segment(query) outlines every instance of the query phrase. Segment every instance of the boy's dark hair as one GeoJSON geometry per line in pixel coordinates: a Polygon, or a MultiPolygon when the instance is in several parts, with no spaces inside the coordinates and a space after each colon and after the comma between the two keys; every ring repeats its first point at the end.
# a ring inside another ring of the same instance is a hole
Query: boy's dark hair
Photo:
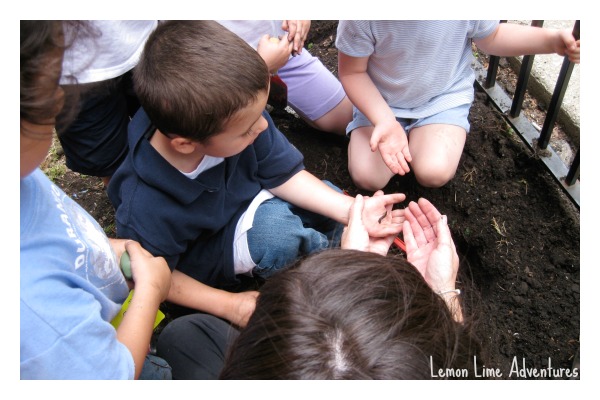
{"type": "Polygon", "coordinates": [[[269,79],[268,69],[264,61],[257,52],[242,39],[215,21],[169,21],[160,24],[147,40],[143,53],[133,73],[135,90],[142,106],[156,128],[165,134],[174,134],[198,141],[203,141],[220,132],[231,116],[257,99],[260,92],[268,91],[269,79]]]}
{"type": "Polygon", "coordinates": [[[247,325],[230,349],[221,375],[221,379],[431,379],[431,369],[437,372],[439,368],[466,369],[473,378],[473,356],[480,352],[480,344],[467,325],[456,322],[442,298],[433,292],[416,269],[401,257],[384,257],[373,253],[335,249],[321,252],[272,277],[263,287],[254,312],[247,325]]]}

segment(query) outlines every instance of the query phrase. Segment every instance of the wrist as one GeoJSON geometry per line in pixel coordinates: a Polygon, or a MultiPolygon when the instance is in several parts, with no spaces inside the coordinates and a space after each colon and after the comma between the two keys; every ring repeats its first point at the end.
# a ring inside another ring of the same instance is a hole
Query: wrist
{"type": "Polygon", "coordinates": [[[435,293],[443,297],[446,296],[457,296],[461,294],[461,293],[460,289],[446,289],[438,291],[435,293]]]}
{"type": "Polygon", "coordinates": [[[374,123],[374,127],[381,129],[390,130],[394,131],[397,126],[401,126],[399,122],[396,119],[395,115],[391,114],[391,115],[386,116],[378,120],[374,123]]]}
{"type": "Polygon", "coordinates": [[[223,318],[233,323],[237,323],[238,317],[239,303],[239,299],[236,293],[229,292],[225,292],[227,296],[227,300],[223,303],[223,307],[221,310],[221,314],[219,317],[223,318]]]}

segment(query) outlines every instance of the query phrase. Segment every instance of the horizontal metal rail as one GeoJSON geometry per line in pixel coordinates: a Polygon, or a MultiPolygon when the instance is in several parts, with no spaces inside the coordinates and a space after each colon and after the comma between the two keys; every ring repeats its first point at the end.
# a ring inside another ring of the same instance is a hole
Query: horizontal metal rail
{"type": "MultiPolygon", "coordinates": [[[[553,149],[548,146],[551,133],[554,127],[573,68],[573,64],[565,57],[545,119],[543,128],[539,133],[530,120],[520,114],[525,93],[533,62],[533,55],[524,56],[515,92],[512,99],[502,88],[495,84],[499,58],[495,56],[490,56],[489,66],[487,70],[476,60],[474,66],[476,77],[476,82],[481,89],[485,91],[495,106],[504,116],[513,129],[529,147],[531,151],[537,154],[560,185],[576,206],[580,208],[580,183],[579,179],[580,157],[579,149],[571,165],[567,167],[553,149]]],[[[576,38],[579,39],[579,21],[576,21],[573,32],[576,38]]],[[[542,26],[543,21],[532,21],[532,26],[542,26]]]]}

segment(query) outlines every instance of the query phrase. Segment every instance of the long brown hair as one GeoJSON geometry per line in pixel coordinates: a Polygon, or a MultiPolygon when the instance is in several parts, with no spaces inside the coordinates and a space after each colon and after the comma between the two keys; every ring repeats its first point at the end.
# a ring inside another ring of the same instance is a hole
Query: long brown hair
{"type": "Polygon", "coordinates": [[[62,107],[63,101],[63,96],[58,84],[62,63],[62,57],[64,50],[64,35],[61,21],[34,21],[20,20],[20,27],[21,44],[20,51],[20,119],[38,125],[53,125],[56,116],[62,107]]]}
{"type": "Polygon", "coordinates": [[[262,288],[254,314],[230,350],[221,377],[225,379],[431,379],[431,368],[436,372],[440,368],[468,369],[473,377],[473,358],[480,350],[479,342],[465,324],[457,323],[442,299],[434,293],[414,267],[401,257],[384,257],[373,253],[337,249],[324,251],[298,262],[292,267],[272,277],[262,288]]]}
{"type": "Polygon", "coordinates": [[[54,125],[59,117],[66,124],[76,115],[76,96],[65,96],[64,90],[59,86],[63,57],[65,49],[72,44],[76,37],[83,35],[90,35],[91,31],[86,21],[30,20],[20,20],[20,46],[20,119],[38,125],[54,125]],[[65,31],[69,31],[69,38],[66,39],[65,31]]]}

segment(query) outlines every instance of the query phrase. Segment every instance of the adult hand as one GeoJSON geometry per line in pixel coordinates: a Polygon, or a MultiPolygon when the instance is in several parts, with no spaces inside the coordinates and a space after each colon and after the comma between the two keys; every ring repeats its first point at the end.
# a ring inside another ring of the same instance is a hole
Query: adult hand
{"type": "Polygon", "coordinates": [[[279,40],[279,38],[271,37],[267,34],[261,37],[257,47],[257,51],[267,65],[270,73],[276,73],[278,69],[284,66],[288,60],[293,48],[293,43],[286,40],[279,40]]]}
{"type": "MultiPolygon", "coordinates": [[[[362,218],[363,210],[365,201],[362,195],[358,194],[355,198],[349,213],[349,221],[348,226],[344,228],[341,241],[341,248],[346,249],[352,249],[376,253],[384,256],[387,255],[389,249],[396,235],[394,234],[380,238],[370,237],[363,223],[362,218]]],[[[392,218],[391,213],[382,220],[382,223],[391,223],[392,218]]]]}
{"type": "Polygon", "coordinates": [[[403,227],[403,233],[406,246],[407,258],[419,271],[434,292],[451,290],[455,288],[456,277],[459,265],[458,255],[447,223],[447,218],[441,215],[437,209],[426,199],[419,199],[418,203],[411,202],[405,211],[406,220],[403,227]]]}
{"type": "Polygon", "coordinates": [[[404,194],[398,193],[385,195],[382,191],[377,191],[373,197],[366,197],[362,215],[362,221],[369,236],[375,238],[384,238],[390,235],[397,235],[402,229],[402,224],[405,220],[404,215],[404,209],[399,209],[393,210],[393,205],[404,201],[406,197],[404,194]]]}
{"type": "Polygon", "coordinates": [[[281,26],[283,30],[288,32],[288,41],[293,43],[292,55],[301,54],[306,39],[310,28],[311,22],[310,20],[283,20],[281,26]]]}
{"type": "Polygon", "coordinates": [[[136,288],[151,288],[156,290],[161,302],[165,300],[169,292],[171,285],[171,271],[163,257],[154,257],[137,242],[130,240],[125,243],[125,247],[129,255],[130,259],[132,277],[136,288]]]}
{"type": "Polygon", "coordinates": [[[370,141],[371,151],[379,150],[383,161],[394,174],[404,175],[410,171],[408,164],[412,159],[409,149],[408,140],[404,129],[399,122],[394,119],[380,124],[376,124],[372,133],[370,141]]]}

